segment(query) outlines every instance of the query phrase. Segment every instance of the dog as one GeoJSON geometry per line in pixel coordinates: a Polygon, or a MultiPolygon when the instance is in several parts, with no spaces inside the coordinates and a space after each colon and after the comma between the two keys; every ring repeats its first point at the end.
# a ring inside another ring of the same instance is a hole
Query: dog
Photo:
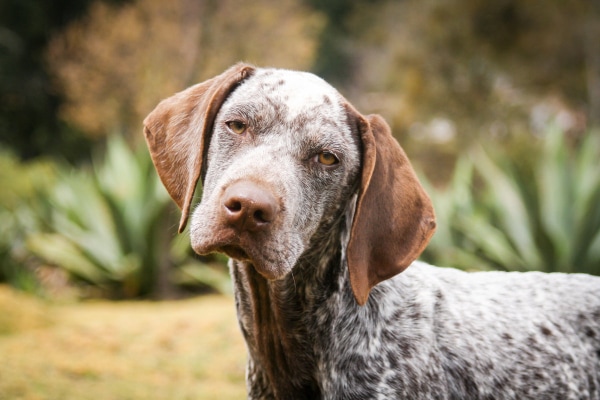
{"type": "Polygon", "coordinates": [[[248,349],[247,380],[249,399],[600,399],[600,278],[579,274],[471,272],[435,267],[416,261],[434,232],[436,223],[432,204],[419,182],[407,157],[379,115],[363,116],[328,83],[309,73],[237,64],[221,74],[162,101],[144,120],[144,132],[154,164],[165,187],[182,212],[179,232],[185,230],[198,180],[203,186],[201,201],[191,215],[190,234],[193,249],[200,254],[219,252],[229,255],[239,325],[248,349]]]}

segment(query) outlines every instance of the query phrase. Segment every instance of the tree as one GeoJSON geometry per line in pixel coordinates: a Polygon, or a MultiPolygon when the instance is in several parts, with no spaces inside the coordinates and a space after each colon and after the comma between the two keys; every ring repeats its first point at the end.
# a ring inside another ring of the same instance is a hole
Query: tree
{"type": "Polygon", "coordinates": [[[412,0],[359,2],[350,6],[341,23],[354,37],[350,53],[354,54],[354,79],[347,83],[345,90],[368,110],[382,112],[401,130],[406,131],[416,122],[426,122],[436,117],[447,118],[455,124],[462,137],[469,138],[475,132],[489,132],[502,124],[509,131],[512,123],[522,127],[527,121],[531,107],[542,98],[554,96],[568,109],[585,114],[588,121],[599,123],[600,106],[600,1],[577,0],[569,2],[534,0],[526,2],[515,0],[412,0]],[[375,92],[377,96],[364,96],[375,92]]]}
{"type": "Polygon", "coordinates": [[[177,0],[168,2],[157,0],[140,0],[121,7],[115,7],[102,3],[95,3],[84,19],[69,26],[64,32],[53,39],[46,59],[57,78],[56,85],[67,99],[61,110],[61,118],[74,124],[93,137],[102,136],[115,130],[140,136],[142,120],[160,100],[192,84],[218,74],[232,64],[242,60],[258,64],[306,69],[312,64],[316,46],[316,38],[322,26],[322,17],[294,0],[281,0],[276,7],[268,7],[269,0],[258,0],[240,7],[234,0],[216,1],[177,0]]]}
{"type": "Polygon", "coordinates": [[[59,154],[68,158],[77,158],[88,145],[75,131],[55,117],[63,99],[61,94],[52,89],[51,78],[47,71],[44,56],[45,49],[50,37],[57,31],[86,11],[92,0],[58,0],[50,2],[43,0],[3,0],[0,4],[0,143],[13,149],[23,158],[31,158],[44,153],[59,154]]]}

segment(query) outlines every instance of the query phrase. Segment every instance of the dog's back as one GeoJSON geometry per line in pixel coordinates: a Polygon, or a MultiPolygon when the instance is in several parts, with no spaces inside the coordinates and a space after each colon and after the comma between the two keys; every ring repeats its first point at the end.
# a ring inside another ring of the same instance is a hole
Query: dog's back
{"type": "MultiPolygon", "coordinates": [[[[390,321],[384,324],[401,337],[411,331],[410,342],[415,354],[422,351],[432,351],[443,372],[450,398],[518,398],[522,396],[533,399],[589,399],[600,398],[600,278],[579,274],[542,273],[466,272],[414,263],[407,271],[380,285],[387,299],[395,297],[396,303],[392,308],[403,312],[394,314],[400,320],[390,321]],[[420,346],[418,337],[428,338],[424,346],[420,346]],[[415,332],[415,325],[423,331],[415,332]]],[[[371,295],[378,297],[377,287],[371,295]]]]}

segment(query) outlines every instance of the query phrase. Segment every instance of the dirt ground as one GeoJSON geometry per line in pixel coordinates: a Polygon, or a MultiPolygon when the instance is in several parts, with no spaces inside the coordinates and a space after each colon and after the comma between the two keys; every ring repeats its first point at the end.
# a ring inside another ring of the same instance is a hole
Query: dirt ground
{"type": "Polygon", "coordinates": [[[6,287],[0,287],[0,399],[55,400],[113,399],[118,400],[238,399],[245,398],[244,371],[246,351],[236,320],[232,297],[208,296],[188,300],[161,302],[116,302],[100,301],[63,304],[51,304],[16,292],[6,287]]]}

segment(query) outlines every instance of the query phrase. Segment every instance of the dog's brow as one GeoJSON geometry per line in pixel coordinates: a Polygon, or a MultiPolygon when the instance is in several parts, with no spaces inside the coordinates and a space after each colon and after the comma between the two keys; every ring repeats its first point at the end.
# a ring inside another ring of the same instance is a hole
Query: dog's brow
{"type": "Polygon", "coordinates": [[[257,116],[264,114],[264,107],[257,107],[257,103],[237,103],[232,105],[225,109],[226,110],[223,115],[224,118],[242,118],[251,120],[252,119],[256,119],[257,116]]]}

